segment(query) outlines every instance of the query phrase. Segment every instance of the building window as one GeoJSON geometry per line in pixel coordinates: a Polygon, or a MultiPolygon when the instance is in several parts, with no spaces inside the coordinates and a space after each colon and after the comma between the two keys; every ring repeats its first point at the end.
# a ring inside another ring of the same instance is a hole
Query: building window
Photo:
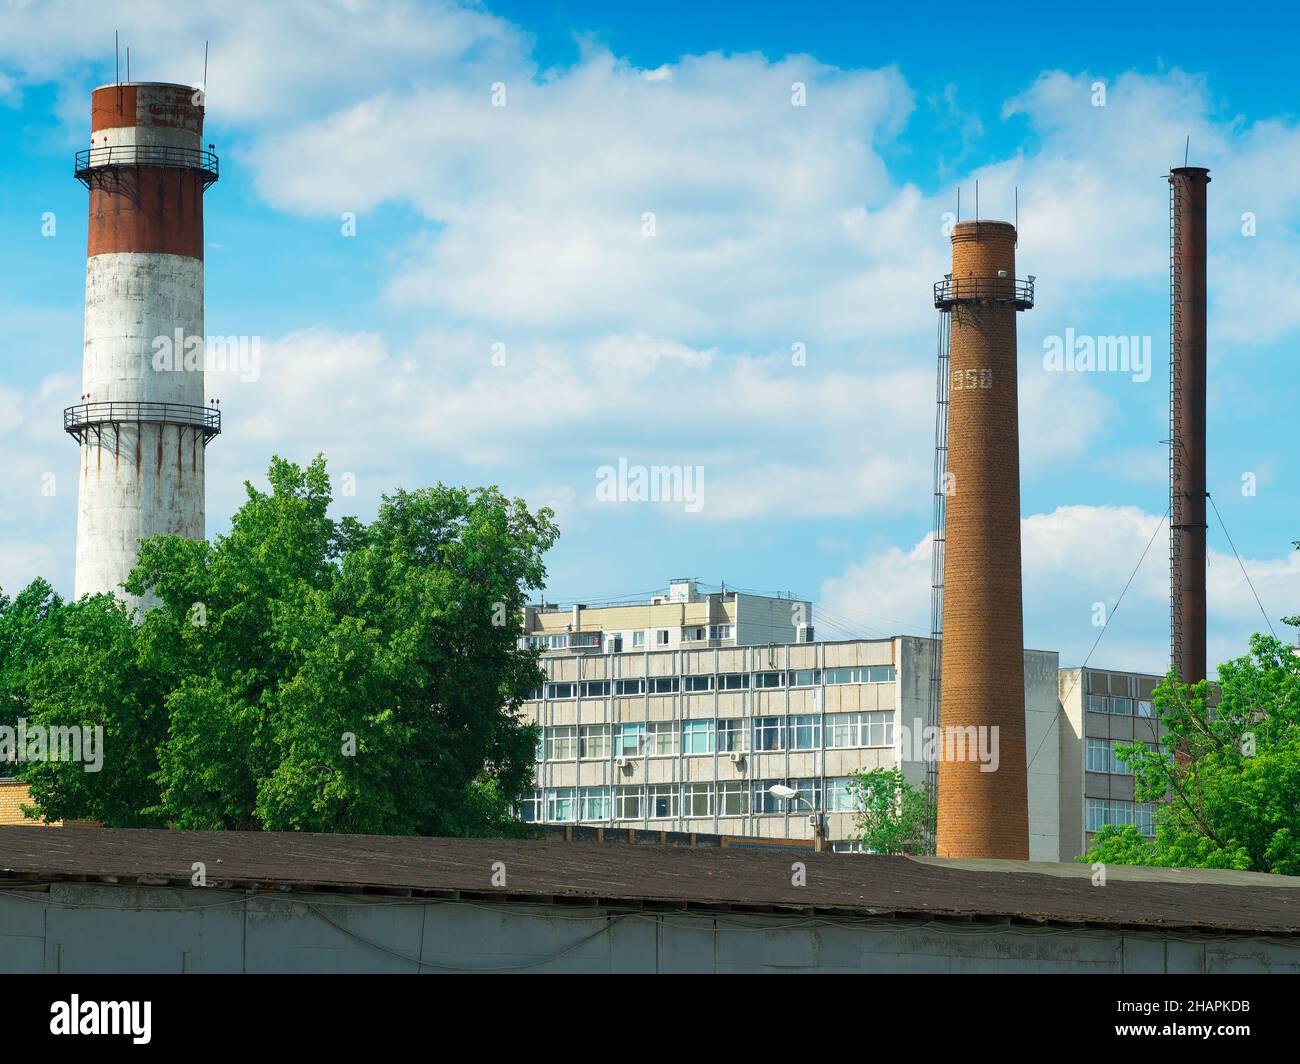
{"type": "Polygon", "coordinates": [[[677,721],[656,721],[648,724],[646,735],[646,744],[649,754],[653,756],[669,756],[676,755],[678,751],[679,733],[677,721]]]}
{"type": "Polygon", "coordinates": [[[708,754],[713,752],[714,746],[714,723],[710,720],[688,720],[683,723],[683,753],[688,754],[708,754]]]}
{"type": "Polygon", "coordinates": [[[547,805],[547,820],[554,822],[569,822],[575,819],[576,809],[575,788],[560,788],[546,791],[547,805]]]}
{"type": "Polygon", "coordinates": [[[705,638],[705,627],[691,627],[683,630],[683,641],[703,641],[705,638]]]}
{"type": "Polygon", "coordinates": [[[556,634],[554,635],[537,635],[525,637],[526,645],[530,647],[540,648],[544,650],[562,650],[568,646],[568,634],[556,634]]]}
{"type": "Polygon", "coordinates": [[[603,632],[576,632],[569,635],[569,644],[570,648],[589,649],[601,647],[603,632]]]}
{"type": "Polygon", "coordinates": [[[667,646],[669,643],[669,630],[664,629],[656,631],[656,645],[661,646],[667,646]]]}
{"type": "Polygon", "coordinates": [[[639,630],[632,633],[632,644],[634,648],[640,648],[645,646],[645,630],[639,630]]]}
{"type": "Polygon", "coordinates": [[[570,699],[576,697],[576,685],[573,683],[551,683],[546,685],[546,694],[549,699],[570,699]]]}
{"type": "Polygon", "coordinates": [[[1086,763],[1087,771],[1101,773],[1109,773],[1111,769],[1111,746],[1109,741],[1105,740],[1089,738],[1086,745],[1086,763]]]}
{"type": "Polygon", "coordinates": [[[858,747],[891,747],[894,742],[894,715],[892,711],[875,711],[862,713],[830,714],[826,715],[826,745],[831,748],[858,747]]]}
{"type": "Polygon", "coordinates": [[[720,718],[716,723],[717,745],[718,751],[723,753],[744,752],[746,748],[744,742],[744,718],[720,718]]]}
{"type": "Polygon", "coordinates": [[[773,672],[763,672],[755,673],[753,679],[753,686],[758,689],[777,688],[782,686],[784,677],[783,673],[779,671],[773,672]]]}
{"type": "Polygon", "coordinates": [[[685,690],[688,692],[707,692],[712,690],[712,683],[713,677],[710,675],[685,676],[685,690]]]}
{"type": "Polygon", "coordinates": [[[678,784],[657,784],[649,786],[649,807],[651,819],[669,819],[678,817],[679,793],[678,784]]]}
{"type": "Polygon", "coordinates": [[[706,783],[688,783],[683,786],[683,806],[682,815],[687,818],[696,817],[711,817],[713,813],[713,800],[714,794],[713,785],[706,783]]]}
{"type": "Polygon", "coordinates": [[[1136,716],[1149,718],[1153,716],[1153,703],[1149,700],[1138,700],[1136,704],[1136,716]]]}
{"type": "Polygon", "coordinates": [[[535,751],[535,761],[540,762],[545,760],[545,744],[544,729],[539,731],[535,751]]]}
{"type": "Polygon", "coordinates": [[[849,777],[827,779],[827,812],[852,813],[856,808],[855,794],[850,785],[854,781],[849,777]]]}
{"type": "Polygon", "coordinates": [[[612,805],[610,790],[606,787],[583,787],[580,792],[580,812],[579,819],[584,821],[599,820],[610,820],[612,805]]]}
{"type": "Polygon", "coordinates": [[[579,684],[579,693],[580,697],[589,697],[591,698],[608,696],[610,692],[610,683],[607,679],[597,681],[584,681],[579,684]]]}
{"type": "Polygon", "coordinates": [[[1113,697],[1111,700],[1111,713],[1114,715],[1121,715],[1132,716],[1134,703],[1132,699],[1124,697],[1113,697]]]}
{"type": "Polygon", "coordinates": [[[610,637],[610,642],[609,649],[611,653],[621,653],[623,650],[623,638],[622,634],[617,634],[610,637]]]}
{"type": "Polygon", "coordinates": [[[797,778],[789,781],[788,785],[800,793],[798,799],[789,799],[789,811],[806,813],[823,810],[822,780],[817,778],[797,778]]]}
{"type": "Polygon", "coordinates": [[[579,757],[585,759],[601,759],[608,758],[610,754],[610,728],[608,724],[601,725],[582,725],[579,732],[579,757]]]}
{"type": "Polygon", "coordinates": [[[644,724],[638,723],[626,723],[618,725],[615,754],[619,756],[639,756],[643,746],[645,729],[644,724]]]}
{"type": "Polygon", "coordinates": [[[759,717],[754,719],[754,741],[753,750],[758,751],[781,751],[784,747],[784,726],[785,722],[783,717],[759,717]]]}
{"type": "Polygon", "coordinates": [[[731,639],[733,636],[733,626],[728,623],[723,625],[711,625],[709,629],[709,638],[712,640],[720,640],[731,639]]]}
{"type": "Polygon", "coordinates": [[[784,801],[771,794],[770,787],[774,784],[784,782],[779,780],[759,780],[753,782],[753,810],[755,815],[766,815],[784,813],[784,801]]]}
{"type": "Polygon", "coordinates": [[[720,781],[717,786],[718,812],[719,816],[743,816],[748,814],[748,786],[744,780],[720,781]]]}
{"type": "Polygon", "coordinates": [[[1089,712],[1104,713],[1109,713],[1108,699],[1104,696],[1096,695],[1089,695],[1087,708],[1089,712]]]}
{"type": "Polygon", "coordinates": [[[1088,832],[1096,832],[1106,825],[1135,825],[1143,836],[1154,836],[1154,828],[1155,806],[1147,803],[1135,803],[1130,801],[1095,799],[1089,798],[1086,803],[1087,828],[1088,832]]]}
{"type": "Polygon", "coordinates": [[[542,819],[543,807],[543,797],[541,791],[533,791],[530,795],[523,798],[520,803],[519,810],[520,819],[526,823],[535,823],[542,819]]]}
{"type": "Polygon", "coordinates": [[[656,677],[649,680],[651,694],[665,694],[676,693],[679,688],[679,681],[678,677],[656,677]]]}
{"type": "Polygon", "coordinates": [[[894,743],[894,715],[892,711],[884,712],[870,712],[863,714],[862,726],[866,739],[865,745],[872,747],[892,747],[894,743]]]}
{"type": "Polygon", "coordinates": [[[749,685],[749,675],[745,673],[729,673],[717,675],[717,684],[719,690],[736,690],[747,689],[749,685]]]}
{"type": "Polygon", "coordinates": [[[644,789],[638,785],[620,786],[615,788],[615,818],[622,820],[638,820],[643,819],[643,807],[644,789]]]}
{"type": "Polygon", "coordinates": [[[805,687],[816,686],[820,681],[820,671],[815,669],[791,670],[788,675],[788,684],[792,687],[805,687]]]}
{"type": "Polygon", "coordinates": [[[642,678],[634,679],[623,679],[615,681],[615,694],[622,696],[639,695],[644,693],[645,687],[645,680],[642,678]]]}
{"type": "Polygon", "coordinates": [[[831,685],[893,682],[896,677],[896,670],[893,665],[885,666],[844,667],[826,669],[824,673],[825,683],[831,685]]]}
{"type": "Polygon", "coordinates": [[[789,725],[790,741],[790,749],[795,750],[813,750],[821,747],[821,721],[819,716],[814,714],[791,716],[789,725]]]}
{"type": "Polygon", "coordinates": [[[577,726],[558,726],[547,728],[545,733],[546,743],[546,754],[547,760],[571,760],[577,758],[577,726]]]}

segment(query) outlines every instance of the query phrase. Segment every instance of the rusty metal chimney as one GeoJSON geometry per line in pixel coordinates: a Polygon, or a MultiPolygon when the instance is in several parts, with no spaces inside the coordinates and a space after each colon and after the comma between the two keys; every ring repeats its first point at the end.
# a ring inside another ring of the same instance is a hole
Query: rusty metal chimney
{"type": "Polygon", "coordinates": [[[1021,568],[1016,313],[1033,306],[1033,283],[1015,279],[1016,228],[999,221],[960,222],[952,231],[952,275],[935,285],[935,306],[950,317],[947,442],[947,490],[943,568],[939,767],[936,854],[947,857],[1029,859],[1021,568]],[[982,729],[999,752],[995,771],[983,771],[979,760],[948,740],[974,734],[970,729],[982,729]]]}
{"type": "Polygon", "coordinates": [[[1206,637],[1206,335],[1207,187],[1210,180],[1207,168],[1185,166],[1170,171],[1171,261],[1170,442],[1171,507],[1170,514],[1171,624],[1171,666],[1185,683],[1194,683],[1206,678],[1207,664],[1206,637]]]}

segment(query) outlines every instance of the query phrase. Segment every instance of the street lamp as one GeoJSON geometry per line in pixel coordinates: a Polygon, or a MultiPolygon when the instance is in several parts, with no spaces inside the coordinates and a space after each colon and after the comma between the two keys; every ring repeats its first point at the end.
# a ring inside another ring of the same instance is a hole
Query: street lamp
{"type": "Polygon", "coordinates": [[[823,849],[823,839],[821,814],[809,800],[803,797],[800,791],[783,784],[773,784],[768,789],[768,793],[781,800],[789,800],[804,801],[812,812],[810,819],[814,827],[814,835],[815,851],[820,853],[823,849]]]}

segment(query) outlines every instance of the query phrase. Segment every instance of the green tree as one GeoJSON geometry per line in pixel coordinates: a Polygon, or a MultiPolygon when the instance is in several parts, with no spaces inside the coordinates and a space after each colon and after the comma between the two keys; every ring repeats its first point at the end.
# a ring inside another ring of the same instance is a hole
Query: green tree
{"type": "Polygon", "coordinates": [[[860,770],[851,774],[848,789],[854,808],[855,841],[859,841],[871,852],[889,854],[923,854],[927,852],[927,841],[933,838],[936,825],[936,810],[931,786],[927,780],[918,788],[907,782],[901,770],[880,768],[872,770],[860,770]]]}
{"type": "Polygon", "coordinates": [[[1154,697],[1156,711],[1167,732],[1160,751],[1150,751],[1141,744],[1117,747],[1118,755],[1134,769],[1136,800],[1157,803],[1155,840],[1144,839],[1133,826],[1103,828],[1080,861],[1247,870],[1300,875],[1300,655],[1275,638],[1257,634],[1250,641],[1250,654],[1220,665],[1218,687],[1205,680],[1189,687],[1172,674],[1157,687],[1154,697]]]}
{"type": "Polygon", "coordinates": [[[104,726],[104,771],[87,774],[80,765],[52,762],[26,764],[16,773],[29,782],[34,803],[46,817],[95,819],[108,825],[446,835],[501,834],[525,831],[510,810],[531,783],[536,730],[517,719],[518,706],[542,680],[536,652],[518,648],[519,620],[528,592],[544,584],[543,556],[558,535],[546,508],[535,513],[496,490],[439,486],[384,497],[374,523],[330,519],[331,487],[322,457],[304,469],[276,457],[269,466],[270,492],[251,487],[227,534],[209,542],[159,536],[142,544],[127,590],[158,602],[140,617],[106,594],[64,604],[40,583],[0,611],[0,684],[9,696],[6,716],[26,715],[30,723],[104,726]]]}

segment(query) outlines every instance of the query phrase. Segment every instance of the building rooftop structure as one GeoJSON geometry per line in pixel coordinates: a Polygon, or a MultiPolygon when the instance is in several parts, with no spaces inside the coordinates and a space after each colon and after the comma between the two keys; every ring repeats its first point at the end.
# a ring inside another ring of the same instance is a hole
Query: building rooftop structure
{"type": "Polygon", "coordinates": [[[639,600],[561,605],[543,602],[525,607],[521,643],[540,647],[550,653],[564,652],[576,654],[629,652],[636,650],[696,649],[813,641],[812,603],[792,596],[753,594],[721,586],[715,591],[703,591],[695,578],[670,579],[666,592],[639,600]]]}
{"type": "Polygon", "coordinates": [[[735,849],[597,845],[548,841],[236,832],[4,827],[0,829],[0,882],[7,892],[32,891],[53,883],[94,883],[200,891],[214,887],[258,891],[300,891],[564,905],[907,919],[923,919],[1294,936],[1300,932],[1300,878],[1225,871],[1109,867],[1105,887],[1092,885],[1090,868],[1080,865],[735,849]],[[194,862],[206,864],[209,887],[191,887],[194,862]],[[792,886],[791,859],[806,865],[806,886],[792,886]],[[493,865],[503,863],[507,886],[492,887],[493,865]]]}

